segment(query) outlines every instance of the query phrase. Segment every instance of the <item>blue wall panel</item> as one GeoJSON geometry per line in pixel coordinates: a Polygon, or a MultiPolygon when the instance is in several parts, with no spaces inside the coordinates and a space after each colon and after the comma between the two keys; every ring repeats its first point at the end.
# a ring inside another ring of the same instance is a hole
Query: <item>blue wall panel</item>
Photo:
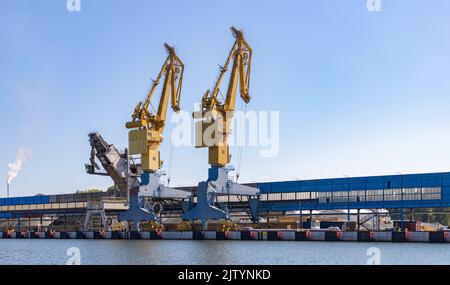
{"type": "Polygon", "coordinates": [[[424,174],[421,179],[422,181],[422,187],[430,187],[441,186],[443,178],[442,175],[436,174],[424,174]]]}
{"type": "Polygon", "coordinates": [[[366,177],[366,189],[369,190],[383,189],[385,186],[384,180],[383,177],[366,177]]]}
{"type": "Polygon", "coordinates": [[[421,180],[419,175],[405,175],[403,179],[403,187],[407,188],[411,188],[420,187],[421,185],[421,180]]]}
{"type": "Polygon", "coordinates": [[[49,197],[47,196],[30,196],[26,197],[22,197],[4,198],[0,198],[0,206],[11,205],[17,205],[38,204],[45,204],[49,203],[49,197]]]}

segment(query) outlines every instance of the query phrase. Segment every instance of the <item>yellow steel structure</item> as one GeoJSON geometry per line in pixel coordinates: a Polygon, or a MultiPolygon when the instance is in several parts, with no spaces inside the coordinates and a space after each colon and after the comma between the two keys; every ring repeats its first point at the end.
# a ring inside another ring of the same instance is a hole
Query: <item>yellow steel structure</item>
{"type": "Polygon", "coordinates": [[[240,96],[246,104],[250,101],[249,89],[250,77],[252,50],[244,38],[243,33],[232,26],[231,31],[236,39],[234,44],[224,65],[220,67],[220,74],[212,91],[208,90],[204,93],[201,103],[201,109],[197,112],[193,112],[193,117],[199,119],[195,126],[196,147],[208,147],[209,151],[209,164],[213,166],[223,167],[230,162],[229,147],[227,140],[231,130],[231,121],[235,107],[236,95],[239,78],[240,96]],[[225,74],[229,69],[230,62],[232,62],[231,73],[229,80],[226,96],[221,102],[218,97],[220,90],[220,86],[223,80],[225,74]]]}
{"type": "Polygon", "coordinates": [[[132,115],[132,121],[126,123],[126,128],[131,129],[129,132],[129,154],[134,155],[141,154],[142,171],[154,172],[162,167],[162,163],[159,150],[162,139],[162,134],[164,129],[167,111],[168,100],[170,94],[171,100],[171,107],[177,113],[180,109],[180,98],[184,69],[184,65],[175,52],[174,48],[165,43],[164,45],[168,53],[168,55],[161,69],[148,94],[144,103],[140,102],[137,105],[132,115]],[[159,103],[158,110],[155,110],[151,102],[152,96],[162,77],[164,77],[162,91],[159,103]],[[153,111],[148,110],[150,105],[153,111]]]}

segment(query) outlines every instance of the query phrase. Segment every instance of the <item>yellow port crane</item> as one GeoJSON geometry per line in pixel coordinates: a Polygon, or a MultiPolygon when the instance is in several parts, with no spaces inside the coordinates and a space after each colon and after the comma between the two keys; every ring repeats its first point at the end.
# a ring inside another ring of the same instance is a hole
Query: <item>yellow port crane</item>
{"type": "Polygon", "coordinates": [[[252,53],[252,49],[244,38],[242,31],[230,27],[235,41],[224,65],[220,67],[220,73],[212,91],[207,90],[202,97],[199,111],[193,113],[193,117],[198,120],[195,124],[195,134],[196,148],[208,147],[210,167],[208,171],[208,179],[199,183],[195,193],[197,199],[196,204],[192,198],[182,216],[182,220],[200,220],[206,229],[208,220],[229,220],[228,206],[220,204],[218,197],[234,195],[240,197],[241,201],[248,201],[252,220],[258,221],[257,209],[259,198],[259,189],[236,183],[231,181],[228,176],[230,168],[226,166],[230,161],[228,138],[231,131],[231,126],[236,99],[236,95],[239,84],[240,95],[245,103],[249,103],[250,99],[249,92],[252,53]],[[231,70],[226,97],[220,100],[219,93],[222,98],[220,86],[228,70],[231,70]],[[231,69],[228,66],[232,63],[231,69]]]}
{"type": "Polygon", "coordinates": [[[166,119],[169,98],[170,96],[172,109],[177,113],[180,109],[180,99],[183,77],[184,65],[175,52],[174,48],[165,43],[165,47],[168,55],[157,77],[154,81],[144,103],[140,102],[136,106],[132,115],[132,120],[126,123],[126,128],[130,129],[129,134],[129,142],[128,155],[140,155],[141,163],[141,167],[134,171],[140,174],[140,186],[132,185],[130,189],[129,202],[129,209],[119,214],[118,221],[126,221],[133,222],[133,228],[139,228],[139,223],[143,221],[155,221],[158,214],[161,210],[161,205],[157,200],[166,199],[184,199],[190,197],[192,193],[164,186],[160,182],[160,178],[162,173],[158,171],[162,165],[160,158],[160,146],[163,140],[163,132],[166,119]],[[158,108],[156,111],[151,102],[152,97],[162,78],[164,78],[161,96],[159,102],[158,108]]]}
{"type": "Polygon", "coordinates": [[[244,38],[243,33],[232,26],[231,31],[236,39],[232,48],[224,65],[220,67],[220,74],[212,91],[208,90],[204,93],[201,102],[201,109],[197,112],[192,113],[194,118],[201,119],[196,124],[196,147],[208,147],[209,153],[209,164],[213,166],[223,167],[230,162],[229,147],[227,140],[231,129],[231,122],[235,108],[236,96],[239,78],[240,96],[246,104],[250,101],[249,89],[252,53],[252,49],[244,38]],[[225,100],[220,101],[218,97],[220,90],[220,86],[231,62],[232,62],[231,73],[225,100]]]}
{"type": "Polygon", "coordinates": [[[166,118],[169,96],[171,97],[171,107],[177,113],[180,109],[180,99],[184,69],[184,65],[175,52],[174,48],[165,43],[164,45],[168,53],[167,57],[156,79],[153,83],[144,103],[140,102],[137,105],[132,115],[132,121],[126,123],[126,128],[131,129],[129,132],[129,155],[135,155],[140,154],[141,158],[141,167],[144,172],[154,172],[162,167],[159,148],[163,138],[162,135],[164,129],[166,118]],[[161,95],[159,103],[158,110],[155,110],[151,103],[151,99],[156,88],[159,84],[162,77],[164,77],[164,81],[161,95]],[[153,111],[149,110],[150,105],[153,111]]]}

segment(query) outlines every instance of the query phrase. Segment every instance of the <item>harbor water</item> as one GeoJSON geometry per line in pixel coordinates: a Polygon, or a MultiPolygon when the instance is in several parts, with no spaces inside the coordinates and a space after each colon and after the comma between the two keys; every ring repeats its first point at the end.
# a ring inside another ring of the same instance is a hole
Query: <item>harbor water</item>
{"type": "Polygon", "coordinates": [[[219,264],[234,265],[257,264],[304,265],[339,264],[364,265],[369,263],[375,252],[381,264],[450,264],[450,245],[446,244],[413,243],[347,242],[318,242],[306,241],[302,242],[288,241],[279,242],[267,241],[235,241],[155,240],[74,240],[2,239],[0,243],[0,264],[49,264],[62,265],[72,261],[75,255],[80,264],[115,264],[148,265],[166,264],[195,265],[212,265],[219,264]]]}

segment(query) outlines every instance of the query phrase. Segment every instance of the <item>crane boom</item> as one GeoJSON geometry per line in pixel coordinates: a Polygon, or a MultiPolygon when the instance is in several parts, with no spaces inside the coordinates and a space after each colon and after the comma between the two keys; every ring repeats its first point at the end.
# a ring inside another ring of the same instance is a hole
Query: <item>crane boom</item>
{"type": "Polygon", "coordinates": [[[140,102],[136,106],[132,115],[132,121],[126,123],[126,128],[131,129],[129,132],[129,155],[141,154],[141,160],[142,170],[153,172],[161,168],[162,162],[160,159],[159,148],[162,141],[162,135],[164,128],[166,119],[169,97],[171,97],[171,108],[177,113],[180,109],[180,99],[184,69],[184,65],[175,52],[175,49],[166,43],[165,46],[168,55],[156,79],[155,79],[144,103],[140,102]],[[164,78],[161,96],[157,110],[155,110],[151,104],[151,100],[156,88],[159,84],[163,76],[164,78]],[[148,110],[151,105],[152,110],[148,110]]]}
{"type": "Polygon", "coordinates": [[[224,166],[230,162],[229,149],[227,140],[230,133],[230,129],[231,121],[235,107],[237,89],[238,83],[241,97],[245,103],[249,103],[250,99],[249,90],[252,52],[251,48],[244,38],[243,33],[232,26],[231,31],[236,39],[224,65],[220,67],[220,73],[212,91],[208,90],[203,94],[201,105],[201,110],[193,114],[194,118],[202,119],[196,123],[196,147],[208,147],[209,151],[209,164],[215,166],[224,166]],[[229,66],[232,61],[231,73],[229,81],[225,100],[222,103],[218,98],[221,84],[224,78],[225,73],[229,70],[229,66]],[[211,138],[206,138],[205,136],[212,125],[214,129],[214,133],[211,138]]]}

